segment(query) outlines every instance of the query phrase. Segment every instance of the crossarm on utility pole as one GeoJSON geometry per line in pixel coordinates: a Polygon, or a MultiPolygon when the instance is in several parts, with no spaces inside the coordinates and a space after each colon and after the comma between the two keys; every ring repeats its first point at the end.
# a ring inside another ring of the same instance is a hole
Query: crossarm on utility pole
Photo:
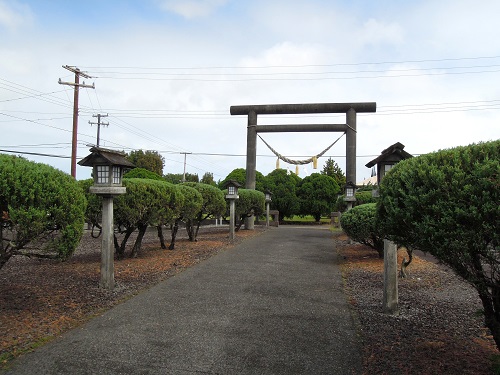
{"type": "Polygon", "coordinates": [[[96,115],[92,115],[92,117],[97,117],[98,120],[97,123],[89,121],[89,124],[93,125],[97,125],[97,142],[96,146],[99,147],[100,145],[100,126],[107,126],[110,124],[108,123],[101,122],[101,118],[104,117],[108,117],[108,114],[104,115],[102,114],[98,114],[96,115]]]}
{"type": "Polygon", "coordinates": [[[74,88],[74,98],[73,119],[72,142],[71,169],[71,174],[73,178],[76,178],[76,165],[77,143],[78,117],[78,112],[79,90],[80,87],[96,89],[95,88],[94,84],[90,85],[86,85],[84,81],[81,85],[79,81],[80,76],[90,79],[92,77],[81,71],[77,68],[66,65],[62,67],[76,74],[74,83],[68,82],[63,82],[60,78],[58,82],[59,84],[73,86],[74,88]]]}

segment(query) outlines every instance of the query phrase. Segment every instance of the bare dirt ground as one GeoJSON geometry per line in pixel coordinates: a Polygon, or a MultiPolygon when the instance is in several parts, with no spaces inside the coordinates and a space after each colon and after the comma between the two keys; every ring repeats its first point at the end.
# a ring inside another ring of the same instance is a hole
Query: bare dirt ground
{"type": "MultiPolygon", "coordinates": [[[[348,244],[345,235],[335,233],[331,251],[337,251],[341,259],[346,292],[359,322],[358,329],[363,342],[363,374],[491,374],[492,357],[499,354],[488,331],[483,327],[480,302],[473,289],[445,268],[427,261],[423,258],[417,258],[408,269],[410,276],[399,283],[400,315],[395,317],[382,314],[383,263],[374,251],[362,245],[348,244]]],[[[260,234],[263,229],[257,226],[255,231],[239,231],[233,244],[228,239],[227,228],[200,228],[199,242],[189,242],[181,228],[175,251],[161,250],[155,230],[150,231],[144,239],[143,248],[138,258],[115,261],[116,288],[112,293],[99,288],[100,250],[100,239],[93,239],[87,231],[74,256],[65,262],[22,258],[12,259],[0,272],[0,368],[13,358],[50,340],[147,288],[249,237],[260,234]]],[[[164,234],[168,238],[169,230],[164,234]]],[[[131,247],[134,238],[129,241],[131,247]]]]}
{"type": "MultiPolygon", "coordinates": [[[[493,374],[492,365],[493,358],[497,358],[499,353],[489,332],[484,326],[484,320],[481,312],[482,306],[475,290],[443,265],[434,264],[427,256],[416,257],[408,268],[409,276],[404,279],[399,279],[399,315],[391,316],[383,313],[382,305],[383,295],[383,262],[375,251],[361,244],[348,244],[346,235],[337,234],[335,240],[343,263],[341,267],[345,281],[346,291],[359,320],[359,327],[363,341],[364,374],[493,374]]],[[[407,254],[403,249],[398,251],[398,265],[407,254]]]]}
{"type": "MultiPolygon", "coordinates": [[[[234,242],[229,240],[227,227],[201,227],[197,242],[190,242],[183,228],[179,230],[176,243],[175,250],[161,250],[155,227],[148,231],[143,241],[142,250],[137,258],[126,258],[115,262],[115,290],[111,292],[99,288],[101,238],[95,239],[86,231],[79,247],[71,258],[65,262],[17,257],[10,260],[0,271],[0,368],[15,357],[50,340],[65,331],[78,325],[147,288],[241,241],[250,236],[259,234],[263,230],[258,227],[253,231],[244,230],[238,231],[234,242]]],[[[135,240],[134,234],[127,243],[127,257],[135,240]]],[[[164,233],[166,241],[170,238],[170,231],[165,228],[164,233]]]]}

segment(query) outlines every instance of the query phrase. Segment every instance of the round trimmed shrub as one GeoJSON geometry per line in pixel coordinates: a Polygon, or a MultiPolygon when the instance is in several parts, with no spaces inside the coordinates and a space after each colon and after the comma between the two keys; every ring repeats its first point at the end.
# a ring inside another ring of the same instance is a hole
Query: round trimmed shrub
{"type": "Polygon", "coordinates": [[[429,252],[451,268],[476,288],[483,305],[486,324],[492,333],[498,348],[500,347],[500,266],[500,140],[440,151],[402,161],[389,171],[382,181],[380,188],[380,198],[377,215],[384,232],[396,243],[429,252]]]}
{"type": "Polygon", "coordinates": [[[376,250],[380,258],[383,258],[384,250],[383,238],[376,223],[376,203],[369,203],[354,207],[350,210],[342,214],[340,222],[345,233],[353,240],[368,246],[376,250]]]}
{"type": "Polygon", "coordinates": [[[64,259],[68,258],[75,250],[82,236],[84,224],[84,214],[86,207],[86,199],[77,181],[67,174],[48,165],[29,161],[20,157],[5,155],[0,155],[0,195],[1,225],[0,268],[14,255],[24,255],[64,259]]]}

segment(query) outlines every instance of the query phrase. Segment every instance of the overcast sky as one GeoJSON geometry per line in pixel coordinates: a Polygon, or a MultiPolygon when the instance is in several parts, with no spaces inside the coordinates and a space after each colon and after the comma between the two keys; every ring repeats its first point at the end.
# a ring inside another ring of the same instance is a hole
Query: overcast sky
{"type": "MultiPolygon", "coordinates": [[[[82,158],[89,153],[87,144],[96,144],[96,114],[107,114],[108,127],[101,127],[101,146],[128,151],[138,149],[159,151],[165,158],[164,173],[182,173],[187,151],[187,172],[201,175],[210,171],[218,181],[236,168],[245,168],[247,117],[229,115],[232,105],[303,103],[377,102],[377,113],[357,114],[357,182],[371,175],[365,164],[395,142],[404,143],[406,152],[418,154],[500,138],[500,2],[496,0],[362,1],[306,0],[170,0],[84,1],[0,0],[0,152],[11,151],[70,173],[73,101],[73,87],[57,82],[74,82],[74,75],[62,65],[75,66],[94,78],[83,79],[87,85],[95,83],[95,89],[80,88],[78,138],[78,158],[82,158]]],[[[306,159],[319,153],[340,137],[342,133],[262,133],[262,137],[279,153],[293,159],[306,159]]],[[[259,116],[258,124],[324,123],[346,123],[344,114],[319,116],[259,116]]],[[[257,170],[266,175],[275,168],[276,158],[259,138],[257,145],[257,170]]],[[[318,161],[319,173],[328,157],[333,157],[345,172],[345,136],[318,161]]],[[[77,167],[77,179],[90,177],[90,168],[77,167]]],[[[312,164],[299,169],[300,178],[314,172],[312,164]]]]}

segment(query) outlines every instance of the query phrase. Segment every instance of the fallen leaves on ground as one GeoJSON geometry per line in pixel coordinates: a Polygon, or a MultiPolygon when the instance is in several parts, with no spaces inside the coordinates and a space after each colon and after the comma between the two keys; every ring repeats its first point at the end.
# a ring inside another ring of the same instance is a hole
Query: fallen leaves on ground
{"type": "MultiPolygon", "coordinates": [[[[354,311],[362,343],[364,374],[491,374],[491,358],[499,354],[488,331],[484,328],[480,302],[473,288],[444,267],[430,262],[423,258],[415,257],[408,269],[409,278],[399,280],[399,298],[400,314],[394,317],[382,312],[383,275],[383,262],[374,250],[359,244],[349,244],[345,235],[338,233],[334,237],[332,251],[338,250],[347,295],[354,311]]],[[[127,258],[115,262],[116,289],[112,292],[99,288],[100,270],[100,239],[94,239],[86,233],[76,254],[66,262],[21,258],[12,259],[0,272],[0,357],[4,362],[77,326],[148,287],[177,273],[260,231],[239,231],[234,242],[229,241],[227,228],[200,228],[199,242],[190,242],[184,237],[179,238],[175,250],[161,250],[155,229],[147,233],[142,250],[137,258],[127,258]]],[[[400,250],[399,263],[405,254],[400,250]]],[[[133,236],[128,242],[133,245],[133,236]]]]}
{"type": "MultiPolygon", "coordinates": [[[[141,290],[169,277],[249,237],[259,233],[263,230],[256,226],[256,231],[244,230],[236,232],[236,240],[230,241],[227,227],[201,227],[197,242],[191,242],[180,230],[174,251],[161,249],[155,227],[147,231],[139,257],[114,261],[116,287],[112,292],[99,288],[100,274],[100,258],[101,238],[94,239],[88,231],[84,234],[80,246],[72,257],[65,262],[43,259],[33,259],[22,257],[14,257],[0,271],[0,357],[3,364],[22,353],[41,344],[103,312],[120,302],[136,294],[141,290]]],[[[128,250],[133,244],[136,237],[132,236],[128,242],[128,250]]]]}
{"type": "MultiPolygon", "coordinates": [[[[475,290],[446,267],[430,261],[431,256],[415,257],[408,269],[409,276],[404,279],[398,279],[399,314],[393,316],[384,313],[382,308],[383,294],[383,261],[373,249],[360,244],[349,244],[347,237],[339,233],[334,237],[338,252],[342,260],[342,271],[349,300],[354,309],[363,343],[363,374],[450,374],[473,375],[492,374],[492,358],[499,354],[492,338],[484,325],[484,318],[481,312],[482,306],[475,290]]],[[[407,257],[405,250],[398,250],[399,267],[403,257],[407,257]]]]}

